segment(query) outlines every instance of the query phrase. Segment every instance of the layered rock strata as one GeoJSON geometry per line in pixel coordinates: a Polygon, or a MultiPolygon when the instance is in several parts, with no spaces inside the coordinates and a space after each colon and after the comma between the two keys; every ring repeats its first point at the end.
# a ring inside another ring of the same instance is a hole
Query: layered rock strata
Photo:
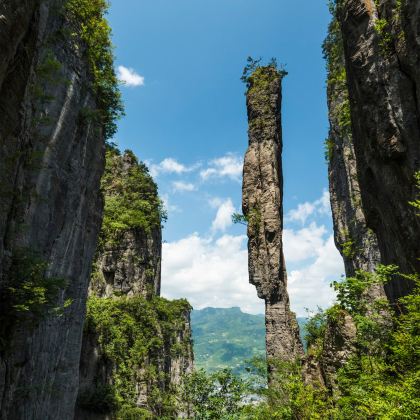
{"type": "Polygon", "coordinates": [[[282,167],[281,84],[283,73],[272,66],[257,68],[253,74],[248,78],[247,107],[249,123],[249,146],[245,156],[243,175],[243,213],[248,223],[248,231],[249,275],[250,283],[256,286],[259,298],[266,300],[266,335],[267,357],[291,361],[303,353],[295,315],[290,311],[289,298],[287,290],[287,277],[282,245],[283,215],[282,201],[283,189],[282,167]]]}
{"type": "Polygon", "coordinates": [[[103,171],[104,137],[101,124],[97,120],[81,118],[84,112],[95,111],[97,107],[85,44],[75,37],[67,36],[75,30],[62,11],[63,1],[0,1],[0,324],[0,419],[72,419],[78,387],[78,369],[87,290],[102,212],[102,201],[99,190],[101,176],[103,171]]]}
{"type": "MultiPolygon", "coordinates": [[[[373,231],[377,239],[381,263],[398,265],[403,272],[420,272],[419,248],[420,220],[408,204],[417,194],[413,175],[420,169],[420,37],[420,7],[417,1],[411,0],[399,2],[388,0],[377,1],[369,0],[343,0],[338,3],[337,14],[342,34],[349,99],[349,114],[351,118],[351,133],[355,159],[357,163],[357,177],[360,189],[361,205],[368,228],[373,231]]],[[[411,291],[412,284],[401,277],[386,285],[386,293],[392,302],[411,291]]]]}

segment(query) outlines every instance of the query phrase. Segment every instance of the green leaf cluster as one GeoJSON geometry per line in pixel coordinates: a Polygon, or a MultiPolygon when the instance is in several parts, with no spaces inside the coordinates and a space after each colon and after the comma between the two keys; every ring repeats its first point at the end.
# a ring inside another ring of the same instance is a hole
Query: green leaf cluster
{"type": "Polygon", "coordinates": [[[66,13],[72,22],[75,28],[74,36],[81,40],[85,43],[87,55],[93,79],[93,85],[98,109],[98,113],[101,124],[104,128],[104,134],[106,139],[112,138],[116,131],[116,121],[124,114],[124,110],[118,85],[118,80],[115,73],[114,66],[114,58],[113,49],[111,41],[111,29],[105,17],[108,10],[109,5],[107,0],[67,0],[66,7],[66,13]]]}
{"type": "Polygon", "coordinates": [[[251,86],[251,84],[257,80],[261,74],[265,73],[263,69],[272,69],[276,75],[282,78],[288,74],[283,65],[279,66],[277,62],[276,58],[273,57],[267,65],[262,65],[262,58],[255,59],[250,56],[247,59],[247,63],[243,70],[243,73],[241,77],[241,81],[246,84],[248,90],[251,86]]]}
{"type": "Polygon", "coordinates": [[[184,378],[182,390],[182,401],[184,402],[188,419],[203,420],[236,419],[242,410],[243,406],[242,401],[246,393],[247,387],[245,382],[237,376],[233,374],[230,369],[224,369],[208,375],[204,370],[197,370],[188,375],[184,378]]]}
{"type": "Polygon", "coordinates": [[[104,215],[101,236],[101,243],[104,244],[116,241],[120,233],[132,229],[141,229],[146,232],[150,233],[152,229],[160,226],[162,221],[166,220],[166,213],[158,194],[157,186],[150,175],[146,165],[138,161],[131,151],[126,151],[123,157],[115,147],[108,146],[106,154],[106,166],[104,175],[102,179],[102,189],[105,200],[104,215]]]}
{"type": "Polygon", "coordinates": [[[416,188],[418,191],[417,196],[414,201],[408,203],[418,211],[417,215],[420,216],[420,171],[417,171],[414,175],[414,179],[416,188]]]}
{"type": "Polygon", "coordinates": [[[119,419],[148,417],[134,417],[149,410],[149,416],[159,416],[176,413],[176,400],[177,390],[170,387],[170,381],[164,372],[159,371],[162,361],[168,358],[182,355],[187,356],[191,345],[189,334],[184,334],[186,317],[191,308],[186,300],[170,301],[157,297],[149,301],[140,296],[130,297],[99,298],[93,296],[88,299],[85,328],[87,333],[97,337],[101,357],[105,359],[107,366],[112,366],[111,384],[103,384],[100,377],[97,378],[96,388],[80,396],[79,402],[84,408],[97,413],[114,413],[119,419]],[[137,383],[148,383],[148,407],[140,408],[136,406],[137,383]],[[179,337],[183,337],[180,342],[179,337]]]}

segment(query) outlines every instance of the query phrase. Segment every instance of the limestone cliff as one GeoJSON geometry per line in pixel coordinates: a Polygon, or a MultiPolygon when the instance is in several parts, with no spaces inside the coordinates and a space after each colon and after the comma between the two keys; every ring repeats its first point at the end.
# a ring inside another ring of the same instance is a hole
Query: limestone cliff
{"type": "Polygon", "coordinates": [[[127,151],[121,155],[115,147],[108,147],[106,155],[106,167],[102,185],[105,201],[104,219],[92,277],[80,367],[80,391],[75,419],[142,418],[172,416],[179,414],[174,396],[184,374],[192,370],[193,361],[189,303],[183,300],[171,302],[159,297],[161,277],[161,219],[165,217],[157,191],[157,187],[144,164],[138,162],[134,155],[127,151]]]}
{"type": "MultiPolygon", "coordinates": [[[[415,195],[412,178],[419,165],[418,109],[415,103],[417,84],[409,74],[416,69],[405,70],[404,60],[409,49],[414,55],[415,49],[413,31],[418,33],[418,8],[411,11],[417,14],[417,21],[408,19],[407,10],[413,7],[409,2],[337,1],[330,4],[333,17],[324,46],[328,72],[328,98],[330,129],[329,137],[326,142],[326,155],[329,166],[330,193],[336,244],[344,259],[347,276],[353,276],[357,270],[372,272],[378,264],[396,264],[409,273],[415,269],[415,256],[418,252],[418,223],[408,203],[415,195]],[[406,217],[414,223],[410,226],[398,224],[406,217]],[[399,63],[399,53],[403,61],[399,63]]],[[[318,358],[318,365],[324,381],[329,388],[334,388],[336,370],[346,362],[353,352],[356,332],[350,317],[346,315],[338,322],[328,322],[321,352],[318,358]]],[[[410,289],[409,284],[400,278],[387,286],[388,297],[393,301],[410,289]]],[[[372,304],[376,299],[385,297],[385,289],[379,285],[373,285],[367,291],[363,298],[372,304]]],[[[389,313],[381,313],[381,322],[384,329],[389,329],[389,313]]],[[[414,60],[418,52],[409,59],[414,60]]]]}
{"type": "MultiPolygon", "coordinates": [[[[408,204],[416,194],[414,175],[420,168],[420,43],[419,39],[420,23],[420,7],[418,1],[410,0],[398,2],[390,0],[375,1],[371,0],[343,0],[338,3],[337,14],[342,34],[349,99],[349,118],[355,160],[357,164],[357,176],[361,198],[361,207],[365,216],[367,226],[376,236],[382,264],[397,264],[403,272],[420,272],[419,250],[420,221],[408,204]]],[[[385,287],[387,295],[393,301],[410,291],[412,284],[399,277],[385,287]]]]}
{"type": "MultiPolygon", "coordinates": [[[[0,1],[0,260],[0,418],[5,419],[72,419],[78,384],[77,368],[79,363],[82,330],[90,271],[102,214],[102,200],[99,189],[103,166],[105,126],[103,117],[107,110],[95,85],[93,70],[95,59],[90,54],[89,45],[80,33],[80,20],[61,0],[0,1]]],[[[94,17],[103,25],[102,14],[99,9],[94,17]]],[[[109,53],[106,35],[101,46],[109,53]]],[[[118,100],[114,90],[109,97],[118,100]]]]}
{"type": "Polygon", "coordinates": [[[271,65],[266,67],[259,67],[248,77],[247,106],[249,125],[249,146],[245,157],[243,175],[243,213],[248,222],[249,279],[252,284],[256,286],[259,297],[266,301],[266,335],[267,357],[293,360],[303,352],[299,337],[299,333],[295,315],[290,311],[287,287],[287,277],[282,245],[283,217],[282,197],[283,193],[282,162],[281,160],[282,146],[281,115],[281,84],[283,72],[271,65]]]}
{"type": "Polygon", "coordinates": [[[104,222],[94,266],[94,271],[90,287],[90,293],[102,297],[109,297],[115,294],[121,294],[129,296],[138,295],[149,297],[160,295],[161,253],[162,244],[161,221],[162,211],[156,185],[143,164],[138,162],[136,158],[132,153],[127,151],[121,156],[116,149],[108,147],[105,172],[102,183],[102,188],[105,198],[104,222]]]}

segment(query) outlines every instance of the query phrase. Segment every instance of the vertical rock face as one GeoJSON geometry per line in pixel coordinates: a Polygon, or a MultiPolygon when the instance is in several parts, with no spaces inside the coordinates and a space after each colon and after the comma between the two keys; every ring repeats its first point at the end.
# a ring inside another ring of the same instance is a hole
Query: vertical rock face
{"type": "Polygon", "coordinates": [[[78,368],[88,282],[102,214],[102,200],[99,192],[100,178],[103,170],[104,138],[100,124],[80,117],[83,110],[96,110],[96,105],[84,45],[63,33],[71,27],[61,11],[63,1],[0,1],[0,319],[0,418],[5,419],[72,419],[78,384],[78,368]]]}
{"type": "MultiPolygon", "coordinates": [[[[326,142],[326,157],[328,161],[328,171],[331,203],[334,227],[335,242],[344,260],[347,276],[353,276],[357,270],[372,272],[381,261],[381,255],[379,250],[377,237],[373,230],[368,227],[362,205],[360,186],[358,181],[357,162],[354,150],[350,116],[350,106],[346,75],[342,37],[338,21],[334,16],[329,28],[329,33],[324,45],[324,52],[327,63],[328,74],[327,91],[330,127],[329,136],[326,142]]],[[[369,300],[384,296],[383,287],[379,285],[369,291],[369,300]]]]}
{"type": "Polygon", "coordinates": [[[99,419],[118,418],[147,418],[148,413],[160,417],[178,414],[177,407],[171,402],[184,374],[192,370],[193,358],[191,338],[190,305],[185,301],[170,301],[160,298],[162,237],[161,228],[162,209],[156,185],[143,164],[138,162],[133,153],[127,151],[121,155],[117,149],[109,147],[106,154],[106,168],[102,183],[105,201],[104,219],[92,277],[80,367],[80,389],[76,415],[77,420],[95,418],[99,419]]]}
{"type": "Polygon", "coordinates": [[[109,297],[115,294],[121,294],[129,296],[138,295],[149,297],[160,295],[161,259],[162,240],[159,209],[160,204],[155,183],[148,174],[145,165],[139,164],[132,152],[126,152],[121,156],[114,149],[109,149],[107,153],[107,163],[102,187],[105,195],[105,220],[95,264],[95,268],[90,287],[90,293],[102,297],[109,297]],[[150,206],[149,214],[143,215],[148,206],[150,206]]]}
{"type": "Polygon", "coordinates": [[[282,173],[281,88],[282,73],[273,66],[257,68],[248,80],[247,105],[249,124],[249,146],[245,158],[243,176],[243,213],[248,222],[248,233],[249,271],[250,283],[256,286],[259,297],[266,301],[266,341],[268,357],[280,358],[284,360],[292,360],[303,352],[299,337],[299,333],[295,315],[290,311],[287,287],[287,277],[282,245],[283,215],[282,205],[283,185],[282,173]]]}
{"type": "MultiPolygon", "coordinates": [[[[397,264],[403,272],[420,271],[419,249],[420,221],[408,204],[416,195],[414,174],[420,168],[420,40],[420,7],[417,1],[396,2],[389,0],[376,1],[370,0],[342,0],[338,6],[338,17],[342,31],[349,95],[352,135],[362,206],[367,226],[376,233],[382,264],[397,264]]],[[[386,286],[387,295],[393,301],[410,291],[411,284],[400,278],[386,286]]]]}

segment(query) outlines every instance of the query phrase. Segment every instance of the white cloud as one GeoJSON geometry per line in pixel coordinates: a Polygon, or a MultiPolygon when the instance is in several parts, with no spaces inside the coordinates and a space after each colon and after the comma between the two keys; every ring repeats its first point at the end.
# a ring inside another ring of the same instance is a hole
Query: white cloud
{"type": "Polygon", "coordinates": [[[150,172],[153,177],[155,177],[162,173],[173,174],[181,174],[193,171],[198,167],[195,165],[188,167],[185,165],[172,158],[166,158],[157,164],[150,163],[150,172]]]}
{"type": "Polygon", "coordinates": [[[220,178],[227,177],[236,181],[240,181],[242,173],[243,167],[243,159],[236,155],[228,154],[224,156],[213,160],[209,162],[208,168],[205,169],[200,172],[201,179],[205,181],[211,178],[220,178]]]}
{"type": "MultiPolygon", "coordinates": [[[[209,205],[217,211],[212,224],[212,238],[204,238],[195,233],[181,240],[163,245],[162,278],[163,295],[169,298],[187,297],[194,307],[198,309],[209,306],[218,307],[228,307],[239,306],[244,312],[255,313],[264,313],[263,302],[258,299],[255,287],[249,284],[246,239],[246,235],[236,236],[224,234],[231,225],[231,216],[235,209],[231,199],[223,199],[215,197],[209,200],[209,205]],[[217,232],[221,232],[221,237],[217,237],[217,232]]],[[[284,249],[289,281],[288,286],[292,309],[300,316],[306,316],[305,307],[315,311],[317,306],[328,307],[334,299],[334,292],[329,286],[331,281],[339,279],[344,272],[343,261],[334,244],[333,236],[327,228],[314,222],[308,223],[304,217],[304,225],[297,229],[287,225],[283,233],[284,249]]],[[[329,211],[328,193],[325,192],[319,200],[311,203],[314,207],[313,215],[329,211]]]]}
{"type": "Polygon", "coordinates": [[[297,208],[289,211],[286,217],[286,220],[293,221],[300,221],[303,225],[306,221],[309,216],[312,215],[315,210],[315,208],[314,204],[308,202],[304,202],[306,203],[299,204],[297,208]]]}
{"type": "Polygon", "coordinates": [[[255,287],[249,284],[248,279],[246,240],[245,236],[236,236],[224,235],[218,239],[207,239],[200,237],[197,233],[176,242],[163,244],[162,277],[162,294],[169,299],[187,297],[191,304],[197,309],[208,307],[228,307],[239,306],[244,311],[250,313],[264,313],[264,302],[259,300],[256,293],[255,287]]]}
{"type": "Polygon", "coordinates": [[[327,232],[325,226],[317,226],[314,222],[310,226],[297,230],[285,228],[283,234],[283,240],[286,262],[294,262],[303,261],[316,256],[318,251],[324,245],[324,236],[327,232]]]}
{"type": "Polygon", "coordinates": [[[183,192],[191,192],[196,190],[196,189],[195,185],[191,183],[187,183],[180,181],[173,181],[172,184],[174,191],[183,192]]]}
{"type": "Polygon", "coordinates": [[[212,231],[220,231],[224,232],[229,227],[232,225],[232,215],[235,211],[235,208],[231,199],[227,199],[227,200],[219,204],[216,216],[212,223],[212,231]]]}
{"type": "Polygon", "coordinates": [[[310,264],[303,266],[296,270],[291,270],[289,274],[288,285],[289,294],[291,297],[291,305],[293,310],[300,316],[306,316],[306,308],[314,312],[318,306],[325,308],[329,307],[332,303],[335,297],[334,291],[330,288],[329,284],[334,280],[339,280],[340,276],[344,272],[343,261],[334,244],[333,236],[331,235],[324,241],[322,246],[316,250],[317,255],[315,260],[310,264]]]}
{"type": "Polygon", "coordinates": [[[299,204],[297,208],[290,210],[285,217],[286,221],[291,222],[301,222],[302,225],[304,225],[309,217],[316,214],[322,215],[326,215],[330,214],[331,210],[330,205],[330,199],[328,191],[324,191],[322,196],[317,200],[311,203],[307,202],[299,204]]]}
{"type": "Polygon", "coordinates": [[[119,66],[118,68],[118,72],[117,76],[119,80],[127,86],[130,87],[134,87],[143,86],[145,81],[145,78],[137,73],[134,69],[125,67],[126,66],[119,66]]]}

